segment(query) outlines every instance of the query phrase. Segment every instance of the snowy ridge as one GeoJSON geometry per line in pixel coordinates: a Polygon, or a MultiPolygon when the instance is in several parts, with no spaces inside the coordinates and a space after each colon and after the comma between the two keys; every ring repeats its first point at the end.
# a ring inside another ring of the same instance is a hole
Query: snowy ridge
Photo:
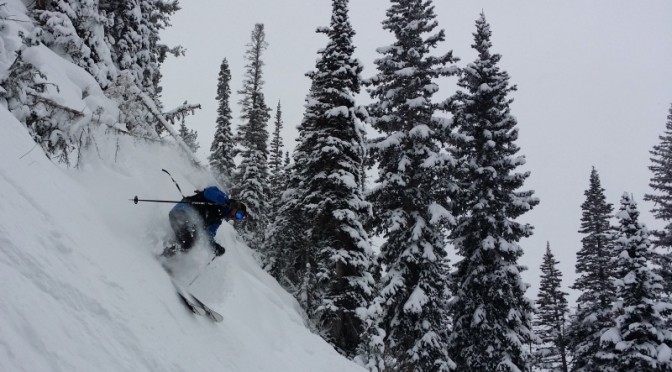
{"type": "MultiPolygon", "coordinates": [[[[298,304],[258,267],[249,248],[239,241],[232,226],[223,224],[216,238],[228,251],[206,268],[190,289],[204,301],[224,316],[224,322],[215,325],[207,319],[190,314],[179,301],[167,275],[154,255],[162,250],[160,240],[168,234],[167,213],[172,204],[134,204],[127,200],[135,195],[165,199],[180,198],[174,185],[160,170],[164,167],[170,169],[186,193],[211,182],[208,174],[193,168],[179,153],[179,149],[153,144],[139,145],[128,137],[111,140],[99,137],[96,147],[89,150],[80,170],[66,169],[51,163],[34,143],[23,126],[0,105],[0,119],[6,132],[0,138],[0,196],[0,284],[4,298],[0,303],[0,370],[5,371],[250,371],[335,371],[358,370],[357,366],[339,355],[323,340],[306,329],[298,304]],[[120,149],[114,164],[99,159],[112,159],[118,145],[120,149]]],[[[212,256],[200,245],[190,254],[175,261],[183,278],[193,278],[212,256]]]]}

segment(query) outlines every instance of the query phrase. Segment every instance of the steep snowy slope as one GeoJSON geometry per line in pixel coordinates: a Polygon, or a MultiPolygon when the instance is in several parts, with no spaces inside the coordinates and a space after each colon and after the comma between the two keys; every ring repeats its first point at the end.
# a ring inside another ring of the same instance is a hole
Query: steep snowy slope
{"type": "MultiPolygon", "coordinates": [[[[159,240],[168,233],[167,214],[171,204],[134,204],[126,199],[135,196],[168,199],[179,198],[179,193],[161,168],[171,169],[185,191],[208,184],[208,175],[193,168],[172,148],[154,145],[142,148],[129,139],[100,141],[79,170],[65,169],[52,164],[34,143],[20,124],[0,105],[3,134],[0,138],[0,288],[0,371],[335,371],[358,370],[357,366],[338,355],[326,342],[305,328],[297,303],[259,268],[247,247],[237,240],[233,226],[223,225],[216,236],[228,252],[208,266],[190,288],[224,316],[224,322],[217,324],[189,313],[175,295],[168,276],[154,256],[161,249],[159,240]],[[113,159],[118,145],[120,149],[115,163],[108,164],[97,157],[113,159]]],[[[209,253],[201,246],[191,254],[174,262],[181,276],[191,280],[209,259],[209,253]]]]}
{"type": "Polygon", "coordinates": [[[0,371],[336,371],[361,370],[355,364],[340,356],[326,342],[306,329],[298,303],[255,263],[251,250],[238,240],[233,226],[224,224],[215,237],[228,251],[206,267],[212,256],[203,245],[169,263],[179,278],[188,283],[201,273],[189,289],[225,317],[217,324],[189,312],[178,299],[168,275],[155,256],[162,251],[162,241],[170,234],[166,215],[173,204],[132,204],[131,197],[180,200],[181,196],[162,168],[169,169],[187,194],[212,183],[210,174],[192,165],[176,146],[163,145],[116,134],[117,106],[105,97],[93,77],[44,46],[24,47],[18,33],[30,34],[33,27],[21,0],[7,0],[0,3],[0,16],[11,16],[12,22],[4,22],[0,28],[0,80],[5,78],[19,48],[23,48],[23,60],[39,68],[50,84],[42,95],[60,105],[82,112],[69,126],[94,136],[74,170],[52,163],[30,137],[25,127],[0,103],[0,297],[0,371]]]}

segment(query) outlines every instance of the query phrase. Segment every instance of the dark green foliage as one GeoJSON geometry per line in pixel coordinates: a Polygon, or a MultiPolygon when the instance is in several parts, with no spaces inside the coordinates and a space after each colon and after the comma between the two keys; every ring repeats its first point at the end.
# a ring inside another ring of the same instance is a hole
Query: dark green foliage
{"type": "Polygon", "coordinates": [[[446,335],[449,325],[446,307],[448,280],[446,244],[446,232],[453,221],[449,209],[449,191],[452,187],[450,172],[453,160],[444,150],[448,123],[433,116],[438,106],[431,101],[438,88],[437,78],[453,75],[457,70],[452,64],[456,61],[451,52],[436,57],[430,54],[445,37],[444,30],[435,31],[437,24],[432,1],[392,0],[382,27],[394,36],[394,44],[377,49],[381,56],[375,61],[378,73],[366,83],[370,86],[369,92],[374,101],[369,107],[371,125],[384,136],[373,141],[371,148],[373,159],[378,162],[379,170],[375,181],[378,185],[369,194],[374,212],[369,222],[375,234],[382,235],[385,239],[379,258],[387,272],[381,279],[380,288],[373,307],[375,317],[369,320],[371,324],[367,332],[366,359],[370,369],[389,367],[398,370],[433,371],[450,371],[454,365],[446,350],[446,335]]]}
{"type": "Polygon", "coordinates": [[[616,217],[620,221],[614,244],[614,265],[616,296],[619,300],[614,303],[612,315],[615,319],[615,326],[604,333],[601,338],[601,350],[595,355],[600,364],[600,370],[624,372],[634,371],[641,372],[668,371],[672,370],[672,361],[670,361],[670,348],[672,344],[672,331],[664,324],[672,309],[672,304],[661,301],[662,278],[651,270],[651,264],[655,255],[649,237],[649,233],[645,226],[638,221],[639,215],[636,204],[629,193],[624,193],[621,199],[621,205],[616,217]]]}
{"type": "Polygon", "coordinates": [[[603,333],[613,325],[611,317],[611,308],[615,298],[615,289],[613,285],[612,266],[613,251],[612,246],[613,239],[609,222],[613,209],[611,204],[607,203],[597,170],[593,168],[590,175],[590,186],[585,192],[586,199],[582,206],[581,228],[579,232],[585,235],[582,239],[582,247],[577,254],[576,272],[579,276],[576,280],[572,288],[581,292],[577,302],[577,311],[570,327],[570,345],[573,355],[573,371],[594,371],[600,368],[600,362],[596,360],[595,356],[599,349],[600,339],[603,333]]]}
{"type": "MultiPolygon", "coordinates": [[[[356,105],[354,95],[359,92],[361,65],[353,56],[352,38],[354,33],[348,20],[348,0],[332,0],[333,9],[330,26],[318,30],[329,38],[327,46],[322,50],[315,70],[307,74],[312,79],[312,87],[306,99],[306,109],[301,125],[288,189],[283,197],[269,241],[272,245],[270,251],[279,251],[278,259],[288,263],[288,267],[278,267],[276,262],[275,270],[295,294],[323,335],[344,354],[351,357],[357,354],[364,323],[357,312],[367,307],[373,292],[373,277],[369,272],[373,254],[361,220],[370,213],[370,207],[364,199],[360,186],[364,149],[364,132],[359,122],[362,112],[356,105]],[[299,237],[286,236],[294,227],[302,230],[299,237]],[[303,226],[297,226],[295,221],[288,221],[286,215],[302,220],[303,226]],[[279,246],[290,243],[289,247],[279,246]]],[[[280,161],[281,152],[277,151],[276,164],[280,161]]]]}
{"type": "Polygon", "coordinates": [[[215,177],[218,181],[227,191],[231,189],[233,173],[235,171],[234,154],[234,147],[235,145],[232,132],[232,112],[230,106],[230,98],[231,92],[230,85],[231,75],[227,60],[224,58],[221,64],[218,78],[217,93],[216,98],[218,106],[217,107],[216,130],[210,150],[209,163],[212,171],[215,177]]]}
{"type": "Polygon", "coordinates": [[[534,326],[535,332],[541,341],[535,351],[535,365],[543,370],[568,372],[567,351],[567,334],[566,329],[569,311],[566,293],[561,288],[562,274],[556,266],[560,263],[555,258],[550,249],[548,242],[541,269],[541,276],[540,287],[536,302],[536,308],[534,326]]]}
{"type": "Polygon", "coordinates": [[[459,195],[456,199],[457,223],[452,235],[453,242],[461,258],[454,273],[452,311],[454,324],[449,349],[458,371],[511,371],[526,370],[529,360],[527,345],[535,339],[532,329],[532,303],[524,295],[528,286],[522,282],[520,272],[526,269],[517,263],[523,252],[518,240],[532,235],[532,226],[515,221],[539,203],[531,191],[519,191],[530,172],[516,173],[516,169],[525,163],[524,156],[516,155],[520,149],[515,143],[518,137],[517,121],[510,113],[511,98],[507,97],[516,87],[509,85],[509,75],[497,66],[502,56],[491,53],[491,31],[483,13],[476,24],[473,47],[478,53],[478,58],[463,70],[458,82],[460,89],[451,99],[448,106],[453,113],[454,129],[453,135],[454,155],[458,163],[457,173],[459,195]]]}
{"type": "Polygon", "coordinates": [[[659,144],[655,145],[650,152],[652,156],[650,160],[652,164],[649,168],[653,174],[649,186],[653,189],[654,193],[645,195],[644,199],[653,202],[654,206],[651,211],[656,219],[661,220],[665,225],[662,230],[653,232],[655,239],[654,243],[658,247],[663,249],[662,254],[656,258],[656,262],[659,267],[658,274],[662,276],[664,280],[664,288],[667,299],[672,298],[672,270],[666,269],[672,267],[672,104],[668,113],[666,127],[663,135],[659,136],[659,144]]]}
{"type": "Polygon", "coordinates": [[[260,249],[264,239],[264,235],[268,224],[268,213],[270,209],[270,191],[268,183],[268,136],[267,123],[270,118],[269,109],[266,105],[262,89],[264,83],[262,69],[264,65],[262,55],[268,44],[265,40],[264,24],[256,24],[254,29],[251,33],[251,40],[245,55],[247,62],[243,87],[238,93],[242,95],[240,102],[242,109],[242,123],[235,138],[240,149],[241,161],[234,175],[234,195],[247,205],[248,215],[242,225],[241,233],[250,246],[256,249],[260,249]]]}
{"type": "Polygon", "coordinates": [[[282,172],[283,168],[282,164],[283,160],[283,141],[281,135],[281,131],[283,127],[282,113],[280,101],[278,101],[275,118],[273,135],[270,146],[269,169],[272,190],[277,188],[277,183],[282,176],[282,172]]]}

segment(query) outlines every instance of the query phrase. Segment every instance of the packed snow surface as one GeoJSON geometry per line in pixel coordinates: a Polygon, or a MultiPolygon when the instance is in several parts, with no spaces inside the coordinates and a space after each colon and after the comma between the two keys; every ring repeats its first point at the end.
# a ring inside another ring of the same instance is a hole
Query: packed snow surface
{"type": "Polygon", "coordinates": [[[207,172],[194,167],[181,155],[177,147],[138,142],[126,136],[110,139],[102,135],[85,155],[78,169],[68,169],[52,163],[34,143],[25,129],[4,107],[0,106],[0,121],[4,130],[0,140],[0,264],[0,371],[360,371],[358,366],[337,354],[329,344],[306,328],[300,308],[293,298],[259,267],[250,249],[240,241],[233,226],[224,223],[215,238],[227,249],[226,254],[207,264],[213,256],[203,244],[167,263],[183,283],[188,283],[201,273],[190,288],[194,294],[224,316],[223,322],[217,323],[191,313],[180,303],[167,274],[155,255],[162,251],[162,241],[171,235],[166,215],[173,204],[132,203],[129,198],[180,199],[179,193],[162,168],[170,169],[186,194],[213,182],[207,172]]]}

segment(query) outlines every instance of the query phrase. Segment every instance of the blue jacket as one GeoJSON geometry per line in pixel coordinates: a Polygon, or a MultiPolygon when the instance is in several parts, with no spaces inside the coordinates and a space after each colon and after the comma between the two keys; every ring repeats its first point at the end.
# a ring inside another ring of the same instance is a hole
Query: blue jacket
{"type": "Polygon", "coordinates": [[[202,228],[207,232],[211,241],[213,240],[218,229],[224,219],[228,220],[232,210],[228,206],[229,196],[214,185],[206,188],[202,191],[198,191],[194,195],[183,198],[181,203],[176,204],[170,212],[190,209],[195,211],[202,218],[203,224],[202,228]],[[204,204],[189,204],[195,202],[204,204]]]}

